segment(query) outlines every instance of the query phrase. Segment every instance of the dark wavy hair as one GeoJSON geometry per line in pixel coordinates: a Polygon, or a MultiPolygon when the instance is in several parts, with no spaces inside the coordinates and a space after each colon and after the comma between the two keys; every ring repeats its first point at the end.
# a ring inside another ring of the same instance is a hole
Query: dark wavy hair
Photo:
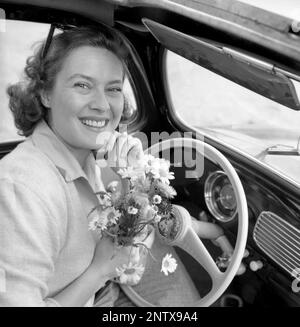
{"type": "Polygon", "coordinates": [[[119,58],[123,65],[125,70],[127,65],[127,50],[120,36],[110,29],[104,27],[100,29],[95,27],[73,27],[58,34],[53,37],[47,53],[44,52],[46,40],[41,43],[33,55],[27,59],[24,71],[25,75],[25,80],[12,85],[7,88],[7,92],[9,96],[9,107],[13,114],[15,123],[20,135],[27,136],[31,135],[38,122],[43,119],[47,120],[48,109],[42,104],[40,95],[42,90],[48,91],[53,88],[56,76],[62,67],[64,60],[71,51],[82,46],[88,46],[104,48],[112,52],[119,58]]]}

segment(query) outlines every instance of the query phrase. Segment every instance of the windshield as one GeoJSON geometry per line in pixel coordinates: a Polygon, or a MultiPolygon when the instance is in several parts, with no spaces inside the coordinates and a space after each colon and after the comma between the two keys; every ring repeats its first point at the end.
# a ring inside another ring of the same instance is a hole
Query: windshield
{"type": "Polygon", "coordinates": [[[299,0],[263,0],[265,1],[259,0],[238,0],[241,2],[255,6],[268,11],[273,12],[282,16],[288,17],[294,19],[299,20],[300,12],[300,4],[299,0]]]}
{"type": "MultiPolygon", "coordinates": [[[[300,155],[286,155],[287,150],[297,149],[300,132],[300,111],[296,111],[277,103],[224,78],[174,53],[167,51],[166,56],[166,73],[171,105],[176,114],[187,124],[222,142],[250,155],[280,172],[300,185],[300,155]],[[275,147],[279,150],[274,153],[267,149],[275,147]]],[[[293,81],[299,98],[299,82],[293,81]]]]}

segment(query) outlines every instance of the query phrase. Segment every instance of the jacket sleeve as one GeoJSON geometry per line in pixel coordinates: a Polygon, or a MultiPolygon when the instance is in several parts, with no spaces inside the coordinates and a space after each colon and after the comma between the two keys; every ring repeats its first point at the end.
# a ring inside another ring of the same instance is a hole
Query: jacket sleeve
{"type": "Polygon", "coordinates": [[[11,181],[10,179],[0,179],[0,306],[60,306],[55,300],[47,297],[48,291],[47,282],[54,273],[56,259],[58,256],[60,249],[59,229],[57,221],[57,217],[52,217],[41,195],[31,190],[25,185],[11,181]]]}

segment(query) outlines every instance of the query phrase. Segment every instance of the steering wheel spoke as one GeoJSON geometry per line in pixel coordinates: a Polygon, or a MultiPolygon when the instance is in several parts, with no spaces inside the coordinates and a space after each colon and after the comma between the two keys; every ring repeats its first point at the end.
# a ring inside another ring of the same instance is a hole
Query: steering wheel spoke
{"type": "Polygon", "coordinates": [[[201,240],[190,226],[186,232],[183,238],[177,242],[171,244],[179,247],[185,251],[198,261],[199,264],[205,269],[212,279],[213,285],[219,282],[219,280],[223,278],[223,273],[219,269],[214,260],[201,240]]]}

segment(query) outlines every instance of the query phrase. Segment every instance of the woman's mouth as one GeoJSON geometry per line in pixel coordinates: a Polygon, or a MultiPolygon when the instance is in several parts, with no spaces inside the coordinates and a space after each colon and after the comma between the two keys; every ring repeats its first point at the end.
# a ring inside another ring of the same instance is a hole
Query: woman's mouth
{"type": "Polygon", "coordinates": [[[109,120],[107,119],[98,120],[84,119],[80,119],[81,123],[90,129],[92,129],[94,131],[98,131],[102,129],[107,125],[109,120]]]}

